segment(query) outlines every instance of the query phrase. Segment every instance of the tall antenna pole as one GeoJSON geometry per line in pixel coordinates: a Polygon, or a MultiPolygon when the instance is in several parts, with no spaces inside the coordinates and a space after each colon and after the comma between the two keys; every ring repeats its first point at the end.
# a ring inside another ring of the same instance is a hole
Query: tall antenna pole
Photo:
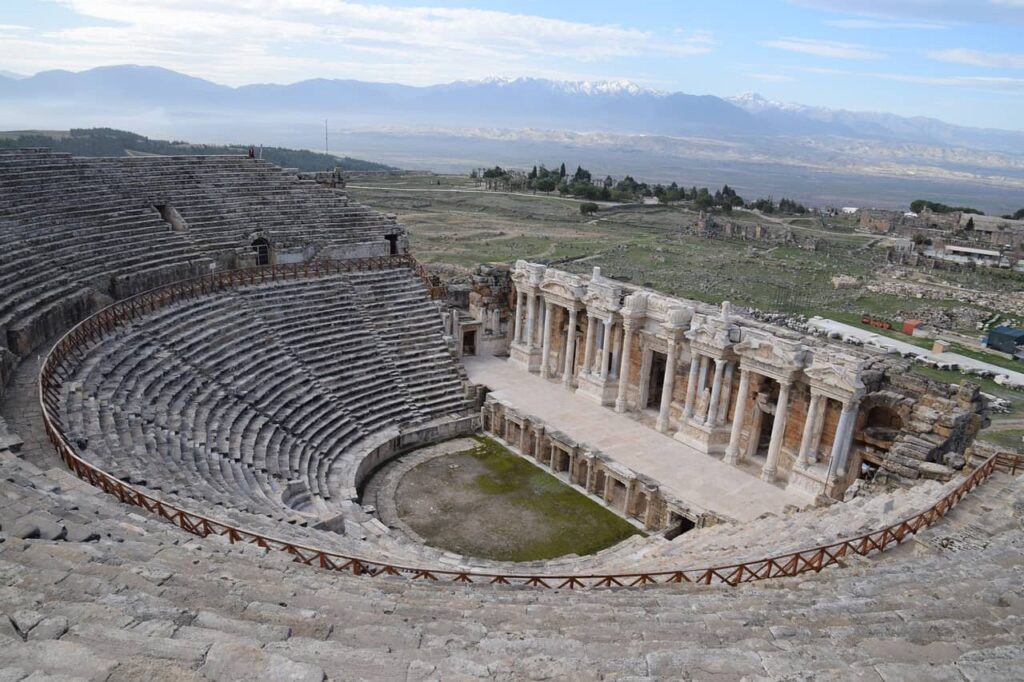
{"type": "Polygon", "coordinates": [[[328,122],[325,118],[325,155],[329,155],[328,134],[328,122]]]}

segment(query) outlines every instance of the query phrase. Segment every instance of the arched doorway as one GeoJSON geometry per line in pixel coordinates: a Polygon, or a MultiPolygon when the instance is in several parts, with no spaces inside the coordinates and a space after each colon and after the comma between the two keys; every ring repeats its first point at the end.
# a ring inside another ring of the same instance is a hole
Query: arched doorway
{"type": "Polygon", "coordinates": [[[252,244],[256,254],[256,265],[261,266],[270,264],[270,253],[271,249],[269,241],[261,237],[254,240],[252,244]]]}

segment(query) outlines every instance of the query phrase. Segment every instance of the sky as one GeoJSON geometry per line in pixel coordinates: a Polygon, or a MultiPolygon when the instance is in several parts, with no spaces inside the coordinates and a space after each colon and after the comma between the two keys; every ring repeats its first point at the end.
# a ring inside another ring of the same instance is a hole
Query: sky
{"type": "Polygon", "coordinates": [[[756,91],[769,99],[842,109],[929,116],[964,125],[1022,130],[1024,121],[1024,0],[642,0],[635,3],[588,1],[405,0],[371,3],[323,0],[1,0],[0,5],[0,71],[26,75],[50,69],[78,70],[125,63],[160,66],[228,85],[294,82],[311,78],[345,78],[421,85],[495,77],[537,77],[561,80],[625,80],[658,90],[727,96],[756,91]]]}

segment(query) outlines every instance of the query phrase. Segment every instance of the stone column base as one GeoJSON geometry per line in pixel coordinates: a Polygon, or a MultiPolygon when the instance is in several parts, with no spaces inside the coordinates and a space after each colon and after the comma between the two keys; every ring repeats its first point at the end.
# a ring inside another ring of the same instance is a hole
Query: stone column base
{"type": "Polygon", "coordinates": [[[791,470],[785,491],[797,493],[812,502],[825,493],[828,468],[827,464],[813,463],[805,468],[796,463],[791,470]]]}
{"type": "Polygon", "coordinates": [[[602,381],[599,375],[589,374],[580,372],[577,376],[577,394],[603,406],[614,406],[617,395],[617,383],[609,379],[608,381],[602,381]]]}
{"type": "Polygon", "coordinates": [[[728,445],[731,433],[731,425],[723,424],[713,427],[700,423],[686,421],[674,435],[675,439],[706,454],[713,455],[724,455],[728,445]]]}
{"type": "Polygon", "coordinates": [[[539,347],[534,347],[531,351],[523,344],[513,342],[510,347],[509,356],[509,361],[523,367],[530,372],[539,372],[541,364],[542,349],[539,347]]]}

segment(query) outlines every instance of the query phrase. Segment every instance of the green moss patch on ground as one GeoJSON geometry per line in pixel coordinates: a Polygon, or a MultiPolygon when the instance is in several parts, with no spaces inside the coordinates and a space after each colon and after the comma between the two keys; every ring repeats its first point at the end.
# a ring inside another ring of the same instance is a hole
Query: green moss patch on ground
{"type": "Polygon", "coordinates": [[[988,430],[984,431],[980,434],[979,439],[1013,451],[1024,454],[1024,429],[1010,429],[998,431],[988,430]]]}
{"type": "Polygon", "coordinates": [[[470,450],[429,460],[413,469],[403,477],[396,492],[399,517],[429,544],[468,556],[509,561],[528,561],[549,559],[570,554],[587,555],[608,547],[640,531],[620,517],[494,441],[483,437],[476,437],[478,445],[470,450]]]}

